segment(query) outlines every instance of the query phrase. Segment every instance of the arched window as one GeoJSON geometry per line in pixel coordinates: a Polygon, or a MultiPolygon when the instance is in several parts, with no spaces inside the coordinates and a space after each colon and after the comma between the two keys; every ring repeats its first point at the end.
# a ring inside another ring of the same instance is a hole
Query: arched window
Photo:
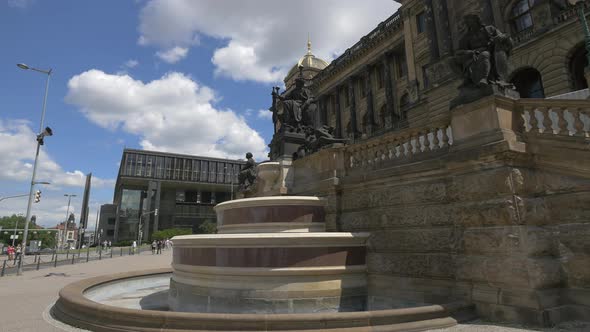
{"type": "Polygon", "coordinates": [[[583,45],[580,45],[574,52],[571,59],[569,64],[570,74],[574,91],[581,90],[588,88],[588,84],[585,78],[584,73],[585,69],[588,65],[587,51],[583,45]]]}
{"type": "Polygon", "coordinates": [[[516,73],[511,81],[515,86],[517,91],[520,93],[520,98],[545,98],[544,89],[543,87],[541,74],[534,68],[528,68],[520,70],[516,73]]]}
{"type": "Polygon", "coordinates": [[[511,13],[511,21],[515,32],[519,33],[528,29],[533,26],[533,21],[531,13],[531,9],[534,5],[536,0],[518,0],[512,8],[511,13]]]}
{"type": "Polygon", "coordinates": [[[401,96],[400,101],[400,109],[403,112],[407,109],[410,104],[409,96],[408,93],[405,93],[401,96]]]}

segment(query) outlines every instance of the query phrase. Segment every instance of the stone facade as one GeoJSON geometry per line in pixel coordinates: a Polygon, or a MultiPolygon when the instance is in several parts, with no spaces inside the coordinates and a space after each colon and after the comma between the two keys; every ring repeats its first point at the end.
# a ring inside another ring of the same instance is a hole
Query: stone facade
{"type": "Polygon", "coordinates": [[[543,325],[549,325],[572,319],[587,319],[590,315],[590,271],[588,267],[590,235],[590,198],[589,125],[590,101],[511,100],[499,97],[489,97],[481,101],[459,107],[451,113],[450,126],[434,126],[391,133],[342,148],[327,149],[293,162],[295,178],[292,193],[323,196],[328,201],[326,227],[334,231],[371,232],[367,260],[370,309],[402,307],[461,299],[475,304],[478,314],[485,319],[543,325]],[[572,111],[573,119],[560,114],[558,106],[572,111]],[[553,111],[558,119],[543,116],[543,110],[553,111]],[[528,111],[536,115],[531,123],[528,111]],[[571,128],[560,133],[557,127],[571,128]]]}
{"type": "MultiPolygon", "coordinates": [[[[451,70],[449,62],[463,33],[462,18],[467,13],[479,13],[485,25],[494,25],[514,39],[514,48],[510,63],[511,71],[509,77],[524,97],[532,96],[552,97],[588,87],[582,71],[574,63],[584,63],[584,34],[574,10],[561,0],[534,1],[520,18],[531,18],[522,22],[513,16],[515,7],[521,1],[507,0],[477,0],[461,1],[439,0],[398,0],[402,5],[398,11],[379,25],[313,78],[311,82],[320,105],[322,122],[335,128],[338,135],[358,141],[402,128],[414,128],[423,126],[433,120],[444,120],[449,118],[449,102],[457,93],[458,80],[451,70]]],[[[585,10],[590,14],[590,2],[585,10]]]]}

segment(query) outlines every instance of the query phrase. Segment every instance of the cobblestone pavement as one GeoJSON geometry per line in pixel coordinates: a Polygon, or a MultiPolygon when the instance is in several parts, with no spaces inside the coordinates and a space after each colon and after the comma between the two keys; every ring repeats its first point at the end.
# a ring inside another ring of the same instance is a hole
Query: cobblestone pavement
{"type": "MultiPolygon", "coordinates": [[[[0,279],[0,332],[35,332],[39,331],[46,332],[82,331],[53,320],[48,314],[48,310],[57,299],[59,290],[66,285],[79,280],[105,274],[147,269],[164,268],[170,266],[171,258],[171,250],[167,250],[161,255],[153,255],[148,251],[143,252],[139,255],[116,257],[109,259],[55,267],[50,267],[37,271],[26,271],[24,275],[20,277],[8,275],[0,279]]],[[[590,331],[590,324],[577,322],[564,324],[558,327],[549,329],[529,329],[522,327],[510,325],[498,325],[480,321],[468,323],[451,328],[432,331],[441,332],[525,332],[532,331],[555,332],[575,332],[590,331]]]]}
{"type": "Polygon", "coordinates": [[[116,257],[109,259],[71,265],[65,265],[54,268],[50,267],[36,271],[25,271],[23,276],[8,275],[0,279],[0,332],[49,332],[80,331],[60,324],[47,317],[47,309],[57,300],[59,290],[66,285],[79,280],[106,274],[130,271],[169,267],[171,260],[171,250],[167,250],[161,255],[152,255],[150,251],[143,252],[139,255],[116,257]]]}

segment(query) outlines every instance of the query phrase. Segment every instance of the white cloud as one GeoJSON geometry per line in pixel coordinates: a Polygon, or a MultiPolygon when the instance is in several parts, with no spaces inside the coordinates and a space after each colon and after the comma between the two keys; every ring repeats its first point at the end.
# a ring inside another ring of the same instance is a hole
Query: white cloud
{"type": "Polygon", "coordinates": [[[133,68],[139,65],[139,63],[138,61],[134,59],[130,59],[124,63],[124,67],[129,68],[133,68]]]}
{"type": "Polygon", "coordinates": [[[7,2],[9,7],[25,9],[32,5],[35,0],[8,0],[8,2],[7,2]]]}
{"type": "Polygon", "coordinates": [[[258,111],[258,113],[257,117],[260,119],[271,120],[273,115],[271,111],[264,109],[262,109],[258,111]]]}
{"type": "Polygon", "coordinates": [[[229,110],[219,110],[214,107],[215,95],[211,89],[196,82],[183,74],[174,72],[167,74],[159,79],[146,83],[134,79],[127,75],[111,75],[98,70],[91,70],[72,77],[68,84],[67,102],[75,105],[93,122],[105,128],[120,130],[139,136],[141,147],[145,149],[215,157],[242,158],[245,152],[250,151],[260,157],[266,156],[266,145],[261,136],[247,124],[244,118],[229,110]]]}
{"type": "Polygon", "coordinates": [[[400,5],[390,0],[373,0],[370,4],[355,0],[321,0],[280,1],[262,0],[241,2],[206,0],[151,0],[141,9],[139,29],[139,45],[153,45],[165,50],[175,47],[189,48],[197,43],[199,34],[223,40],[225,45],[215,50],[212,61],[216,68],[216,73],[237,80],[250,80],[262,82],[276,82],[282,80],[287,72],[306,51],[307,35],[311,36],[314,54],[327,60],[351,46],[385,19],[394,13],[400,5]]]}
{"type": "Polygon", "coordinates": [[[181,60],[187,56],[188,54],[188,48],[178,47],[178,46],[163,52],[160,51],[155,53],[157,56],[164,61],[171,64],[175,63],[181,60]]]}
{"type": "MultiPolygon", "coordinates": [[[[30,181],[36,146],[35,134],[31,128],[29,122],[22,120],[6,120],[0,119],[0,156],[0,180],[21,181],[30,181]]],[[[81,170],[66,171],[59,165],[45,152],[45,148],[41,147],[36,178],[39,181],[46,181],[51,182],[53,187],[65,186],[82,187],[85,185],[85,175],[81,170]]],[[[93,186],[106,186],[113,185],[115,181],[97,178],[93,178],[93,186]]],[[[50,137],[45,139],[48,145],[51,139],[50,137]]]]}

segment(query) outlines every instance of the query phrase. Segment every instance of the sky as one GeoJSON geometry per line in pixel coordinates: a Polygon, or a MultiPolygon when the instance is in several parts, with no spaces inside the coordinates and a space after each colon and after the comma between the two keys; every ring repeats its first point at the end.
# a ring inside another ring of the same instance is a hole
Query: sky
{"type": "MultiPolygon", "coordinates": [[[[41,226],[52,227],[66,219],[68,200],[65,194],[75,194],[68,210],[77,216],[81,208],[86,173],[93,173],[90,198],[89,229],[93,227],[100,204],[112,203],[114,186],[123,149],[131,148],[235,159],[242,158],[250,150],[258,161],[266,159],[273,130],[269,109],[273,86],[282,86],[283,77],[306,51],[308,35],[311,40],[313,54],[330,62],[396,11],[399,5],[391,0],[309,0],[287,1],[253,0],[99,0],[91,1],[63,0],[0,0],[0,197],[28,194],[29,190],[47,75],[16,67],[17,62],[45,70],[51,69],[44,127],[50,126],[54,135],[46,138],[40,153],[37,181],[48,181],[51,185],[37,185],[42,197],[41,202],[33,204],[32,211],[41,226]]],[[[0,216],[26,213],[27,198],[0,200],[0,216]]]]}

